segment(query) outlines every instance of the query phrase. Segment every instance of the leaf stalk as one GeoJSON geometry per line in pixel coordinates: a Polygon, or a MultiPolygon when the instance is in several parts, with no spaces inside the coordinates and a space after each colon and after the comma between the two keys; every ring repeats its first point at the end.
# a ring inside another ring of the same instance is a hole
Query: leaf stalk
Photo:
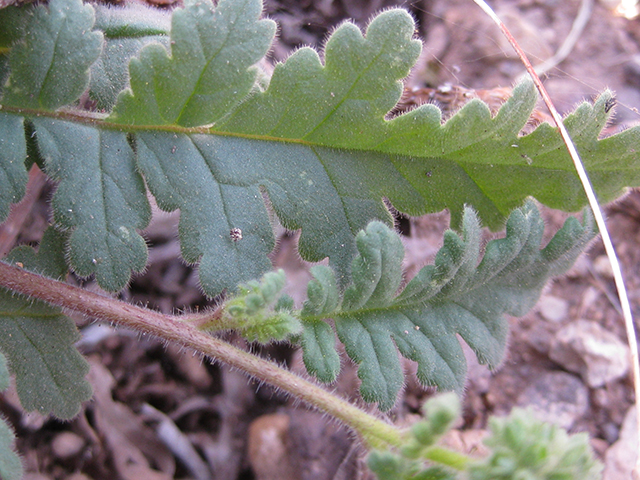
{"type": "Polygon", "coordinates": [[[167,341],[177,342],[209,357],[235,367],[256,378],[282,389],[313,407],[327,413],[358,433],[367,447],[381,449],[401,446],[405,436],[402,431],[328,392],[318,385],[280,367],[273,363],[250,354],[198,329],[196,325],[183,321],[180,317],[170,316],[104,296],[30,272],[0,261],[0,286],[21,294],[103,321],[116,324],[154,335],[167,341]]]}
{"type": "Polygon", "coordinates": [[[455,451],[437,445],[428,448],[424,451],[423,456],[426,459],[438,464],[443,465],[458,471],[466,471],[471,460],[470,457],[455,451]]]}

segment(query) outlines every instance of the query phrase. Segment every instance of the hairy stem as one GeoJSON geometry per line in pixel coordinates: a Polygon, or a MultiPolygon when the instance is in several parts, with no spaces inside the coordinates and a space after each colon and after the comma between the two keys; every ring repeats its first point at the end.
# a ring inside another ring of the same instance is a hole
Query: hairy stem
{"type": "Polygon", "coordinates": [[[433,462],[450,467],[458,471],[465,471],[468,467],[470,461],[470,457],[458,452],[439,446],[432,446],[424,453],[423,457],[433,462]]]}
{"type": "Polygon", "coordinates": [[[326,391],[318,385],[284,369],[271,362],[250,354],[208,334],[199,330],[196,326],[177,317],[166,315],[91,292],[35,274],[0,261],[0,286],[11,290],[84,315],[128,327],[151,334],[168,341],[176,342],[191,348],[215,360],[221,361],[285,391],[314,407],[331,415],[358,433],[369,448],[381,448],[402,444],[403,434],[400,430],[326,391]]]}

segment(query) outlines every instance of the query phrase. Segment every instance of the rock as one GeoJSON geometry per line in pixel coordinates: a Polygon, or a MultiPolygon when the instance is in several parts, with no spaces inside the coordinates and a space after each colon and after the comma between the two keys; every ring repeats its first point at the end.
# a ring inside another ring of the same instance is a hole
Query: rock
{"type": "Polygon", "coordinates": [[[57,458],[64,460],[74,457],[80,453],[85,445],[85,441],[78,435],[72,432],[64,431],[55,436],[51,444],[53,452],[57,458]]]}
{"type": "Polygon", "coordinates": [[[289,453],[296,476],[296,480],[342,480],[358,478],[358,466],[357,449],[353,448],[353,439],[350,433],[336,422],[330,421],[323,413],[302,409],[298,409],[290,411],[289,442],[289,453]]]}
{"type": "Polygon", "coordinates": [[[543,295],[538,302],[538,308],[542,317],[551,322],[560,322],[568,317],[569,304],[565,299],[550,295],[543,295]]]}
{"type": "Polygon", "coordinates": [[[606,255],[600,255],[593,261],[593,265],[595,272],[604,277],[611,280],[614,276],[612,267],[610,261],[606,255]]]}
{"type": "Polygon", "coordinates": [[[580,374],[590,387],[595,388],[601,387],[606,383],[625,376],[630,368],[630,356],[628,346],[615,335],[593,321],[579,320],[569,324],[557,332],[551,346],[549,357],[567,370],[580,374]]]}
{"type": "Polygon", "coordinates": [[[65,480],[92,480],[90,477],[82,473],[76,473],[66,478],[68,479],[65,480]]]}
{"type": "Polygon", "coordinates": [[[589,405],[588,390],[582,382],[575,376],[565,372],[548,372],[537,379],[518,397],[518,406],[532,409],[534,414],[539,420],[552,423],[566,429],[571,428],[577,420],[587,412],[589,405]]]}
{"type": "Polygon", "coordinates": [[[611,480],[628,479],[633,478],[632,471],[635,466],[639,447],[636,419],[636,410],[633,406],[628,411],[625,417],[621,431],[619,440],[610,447],[605,456],[605,468],[603,476],[603,480],[611,480]]]}
{"type": "Polygon", "coordinates": [[[288,453],[288,436],[290,420],[286,414],[269,414],[259,417],[253,421],[249,427],[248,450],[249,463],[257,480],[294,480],[298,478],[291,465],[288,453]]]}
{"type": "Polygon", "coordinates": [[[486,458],[492,451],[484,444],[484,440],[489,436],[489,431],[481,429],[462,430],[454,429],[446,433],[441,440],[442,445],[450,448],[455,451],[465,454],[478,459],[486,458]]]}

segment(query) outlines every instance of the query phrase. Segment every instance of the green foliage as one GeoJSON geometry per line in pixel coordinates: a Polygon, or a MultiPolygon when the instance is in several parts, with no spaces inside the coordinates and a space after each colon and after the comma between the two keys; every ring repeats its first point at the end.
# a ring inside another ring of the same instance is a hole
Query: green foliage
{"type": "MultiPolygon", "coordinates": [[[[0,290],[0,302],[2,309],[0,324],[3,333],[0,337],[0,350],[7,358],[10,371],[15,374],[17,391],[24,409],[38,411],[44,414],[51,413],[60,418],[69,419],[77,414],[83,402],[91,398],[91,388],[85,378],[90,366],[73,345],[78,339],[78,333],[73,321],[61,313],[60,309],[39,301],[22,297],[5,290],[0,290]]],[[[25,269],[56,278],[66,275],[67,267],[61,254],[65,239],[63,235],[49,229],[43,238],[37,255],[30,247],[20,247],[13,250],[6,260],[23,265],[25,269]]]]}
{"type": "Polygon", "coordinates": [[[368,465],[380,480],[428,480],[462,478],[472,480],[588,480],[601,478],[602,465],[595,459],[586,434],[569,435],[559,427],[539,421],[530,411],[515,408],[507,418],[492,417],[489,421],[491,435],[483,441],[490,450],[488,457],[482,460],[473,460],[456,452],[437,446],[440,437],[448,431],[460,414],[460,405],[456,395],[444,394],[431,399],[423,405],[424,419],[414,424],[404,444],[397,453],[389,451],[372,451],[368,459],[368,465]]]}
{"type": "Polygon", "coordinates": [[[523,207],[514,211],[508,220],[506,238],[487,243],[482,261],[478,264],[482,242],[479,220],[475,212],[468,207],[463,218],[462,238],[451,231],[445,233],[444,244],[436,256],[434,264],[425,267],[396,295],[402,280],[401,264],[404,252],[399,236],[383,224],[375,221],[355,238],[360,255],[353,260],[353,283],[345,290],[341,306],[335,281],[326,267],[316,267],[312,272],[316,279],[309,285],[308,298],[300,315],[305,329],[302,338],[305,365],[309,371],[325,382],[333,381],[339,369],[331,328],[320,326],[324,318],[333,318],[337,333],[349,356],[359,365],[358,374],[362,381],[361,394],[366,401],[376,402],[383,411],[391,408],[403,383],[403,375],[397,352],[418,364],[417,375],[422,384],[463,392],[467,364],[457,337],[461,337],[474,350],[480,362],[494,369],[503,359],[508,327],[504,314],[522,316],[535,304],[548,278],[565,272],[595,234],[594,218],[586,212],[583,226],[575,218],[570,218],[544,249],[540,250],[544,224],[534,203],[528,202],[523,207]]]}
{"type": "Polygon", "coordinates": [[[251,67],[265,55],[275,34],[275,23],[270,20],[259,20],[262,9],[261,2],[250,0],[220,0],[215,9],[209,0],[193,0],[185,2],[185,8],[175,11],[172,17],[171,42],[171,58],[160,44],[147,45],[129,65],[131,80],[131,91],[125,91],[119,97],[111,118],[114,122],[148,125],[163,125],[201,126],[217,121],[240,102],[252,89],[258,73],[257,67],[251,67]]]}
{"type": "Polygon", "coordinates": [[[129,86],[128,64],[132,57],[136,57],[144,46],[151,44],[162,44],[166,49],[169,45],[169,36],[171,16],[167,13],[157,9],[145,7],[140,4],[132,4],[127,9],[107,7],[99,4],[95,4],[96,16],[95,28],[101,30],[104,34],[105,40],[102,53],[96,62],[91,66],[89,91],[91,96],[97,103],[96,108],[107,111],[112,109],[120,92],[129,86]]]}
{"type": "MultiPolygon", "coordinates": [[[[19,9],[30,15],[0,15],[0,30],[7,28],[11,70],[1,102],[0,129],[0,216],[23,195],[26,174],[21,165],[28,153],[17,133],[21,124],[36,140],[49,174],[62,181],[54,205],[57,228],[70,231],[68,262],[81,275],[95,274],[101,287],[115,292],[125,286],[132,272],[139,271],[147,258],[142,239],[136,232],[148,223],[148,207],[139,170],[163,210],[181,209],[180,236],[184,260],[200,264],[200,283],[211,297],[267,272],[274,239],[265,197],[285,227],[302,230],[298,246],[302,257],[313,262],[328,257],[341,289],[349,284],[356,234],[374,218],[391,225],[391,217],[381,198],[388,198],[398,210],[414,215],[450,208],[454,228],[461,228],[464,204],[473,205],[485,225],[498,230],[508,214],[530,195],[551,206],[574,211],[586,203],[579,183],[556,129],[544,124],[527,136],[518,135],[533,110],[537,96],[530,81],[520,84],[494,118],[480,100],[470,102],[443,125],[438,107],[427,105],[392,119],[386,117],[401,94],[403,77],[409,72],[420,51],[411,17],[401,9],[385,11],[371,22],[364,35],[351,23],[342,24],[328,39],[323,58],[310,48],[302,48],[276,67],[270,80],[255,65],[268,49],[274,33],[274,22],[259,19],[262,6],[260,0],[223,0],[214,8],[208,0],[193,0],[172,14],[169,39],[166,15],[98,7],[96,30],[92,31],[93,9],[74,0],[52,0],[51,5],[19,9]],[[52,112],[79,99],[91,73],[88,93],[108,114],[84,112],[80,115],[52,112]],[[60,151],[77,149],[85,134],[91,142],[87,161],[66,161],[60,151]],[[231,241],[229,231],[241,228],[243,241],[231,241]],[[128,172],[126,177],[112,173],[116,157],[120,172],[128,172]],[[119,190],[118,201],[109,201],[109,190],[119,190]],[[126,253],[122,258],[111,258],[119,248],[126,253]],[[17,17],[16,28],[5,25],[17,17]]],[[[604,92],[593,105],[585,103],[566,119],[602,201],[615,198],[625,186],[639,185],[640,126],[603,140],[597,138],[609,116],[605,105],[612,93],[604,92]]]]}
{"type": "Polygon", "coordinates": [[[379,15],[368,26],[365,38],[359,28],[346,22],[332,34],[325,46],[323,65],[317,52],[310,48],[301,48],[289,57],[285,63],[276,66],[267,90],[253,96],[219,125],[214,126],[216,130],[289,139],[303,139],[311,144],[372,150],[383,141],[384,117],[396,104],[402,92],[401,78],[406,77],[421,51],[421,42],[412,38],[416,27],[405,10],[391,10],[379,15]]]}
{"type": "Polygon", "coordinates": [[[23,118],[12,115],[5,115],[0,112],[0,181],[3,186],[0,190],[0,219],[6,218],[9,213],[10,204],[18,202],[23,197],[25,193],[28,175],[24,165],[24,160],[27,155],[27,146],[24,137],[24,131],[23,118]]]}
{"type": "Polygon", "coordinates": [[[582,433],[569,436],[565,431],[555,425],[543,423],[535,419],[535,415],[530,411],[515,408],[507,418],[491,418],[489,422],[491,436],[483,442],[492,449],[491,455],[484,460],[469,466],[470,480],[505,480],[509,479],[546,480],[595,480],[601,478],[602,465],[594,459],[587,433],[582,433]]]}
{"type": "Polygon", "coordinates": [[[279,341],[301,332],[302,326],[297,318],[292,315],[291,310],[294,302],[288,297],[278,295],[284,286],[286,278],[283,269],[276,272],[270,272],[264,275],[260,282],[254,281],[239,285],[237,294],[225,301],[224,308],[224,327],[238,329],[243,336],[249,340],[264,343],[274,340],[279,341]]]}
{"type": "Polygon", "coordinates": [[[44,118],[38,118],[31,120],[37,132],[37,142],[40,154],[44,157],[46,172],[59,183],[53,199],[54,219],[59,229],[71,232],[68,241],[68,257],[76,272],[84,277],[95,273],[98,283],[107,290],[118,291],[129,281],[130,270],[143,271],[147,260],[147,250],[144,239],[135,231],[148,225],[151,214],[145,191],[144,181],[136,169],[134,154],[123,132],[100,130],[74,123],[44,118]]]}
{"type": "Polygon", "coordinates": [[[423,407],[424,419],[418,422],[411,427],[411,431],[412,435],[410,440],[401,450],[404,457],[411,458],[422,458],[424,450],[436,444],[439,440],[448,430],[452,428],[453,424],[461,414],[461,407],[459,397],[452,393],[447,393],[431,398],[423,407]]]}
{"type": "Polygon", "coordinates": [[[54,0],[47,6],[42,5],[34,8],[33,14],[26,25],[24,40],[13,47],[10,58],[11,73],[2,100],[3,104],[26,108],[53,110],[73,102],[81,95],[88,85],[88,68],[99,56],[102,44],[102,33],[92,31],[94,20],[93,8],[83,5],[81,0],[54,0]]]}
{"type": "Polygon", "coordinates": [[[456,479],[455,470],[463,470],[468,465],[468,459],[462,455],[442,449],[436,446],[440,438],[451,429],[452,425],[458,418],[461,412],[460,399],[454,393],[446,393],[432,398],[425,403],[422,408],[424,418],[412,426],[410,432],[398,453],[394,453],[390,451],[372,451],[367,460],[367,464],[380,480],[452,480],[456,479]],[[442,465],[431,465],[425,468],[425,460],[435,457],[442,465]],[[453,465],[455,469],[449,468],[453,465]]]}

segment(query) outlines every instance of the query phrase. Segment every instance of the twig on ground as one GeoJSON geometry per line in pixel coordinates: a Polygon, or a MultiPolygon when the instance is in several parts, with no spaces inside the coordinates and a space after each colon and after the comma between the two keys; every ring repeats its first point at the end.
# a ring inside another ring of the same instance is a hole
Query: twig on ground
{"type": "Polygon", "coordinates": [[[535,71],[538,76],[544,75],[547,72],[558,65],[566,59],[573,49],[590,18],[593,8],[594,0],[582,0],[579,11],[573,23],[571,30],[560,47],[554,55],[535,67],[535,71]]]}

